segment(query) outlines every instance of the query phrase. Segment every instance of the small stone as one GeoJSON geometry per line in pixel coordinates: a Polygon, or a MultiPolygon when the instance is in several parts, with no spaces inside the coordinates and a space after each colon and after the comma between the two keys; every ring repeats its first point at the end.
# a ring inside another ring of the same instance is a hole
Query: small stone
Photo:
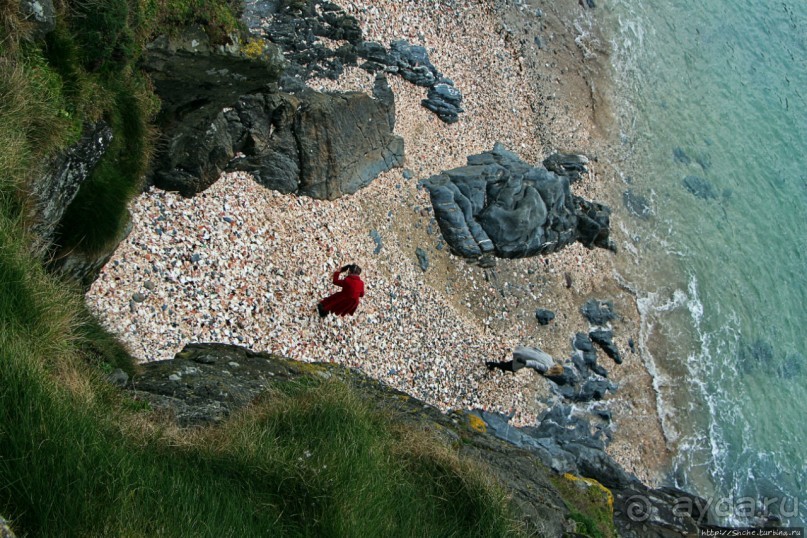
{"type": "Polygon", "coordinates": [[[132,296],[132,300],[135,302],[142,302],[146,300],[146,296],[143,294],[139,292],[135,292],[132,296]]]}
{"type": "Polygon", "coordinates": [[[555,318],[555,314],[551,311],[546,309],[538,309],[535,313],[535,317],[540,325],[548,325],[550,321],[551,321],[555,318]]]}
{"type": "Polygon", "coordinates": [[[153,282],[149,280],[144,283],[144,286],[147,290],[152,291],[156,288],[156,286],[153,282]]]}

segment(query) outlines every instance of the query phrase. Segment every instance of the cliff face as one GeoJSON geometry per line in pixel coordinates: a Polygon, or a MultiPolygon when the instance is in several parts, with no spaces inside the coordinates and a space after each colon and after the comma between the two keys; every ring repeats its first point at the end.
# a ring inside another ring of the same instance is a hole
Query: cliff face
{"type": "Polygon", "coordinates": [[[544,416],[534,428],[517,428],[507,425],[508,417],[479,411],[458,411],[448,414],[370,378],[358,371],[331,364],[297,362],[235,346],[219,344],[189,344],[172,360],[146,363],[134,379],[117,378],[135,397],[166,413],[183,427],[195,427],[219,423],[260,396],[264,398],[271,395],[270,387],[289,382],[334,380],[347,384],[375,407],[387,413],[391,421],[429,434],[462,455],[482,464],[507,491],[529,535],[562,536],[575,530],[575,521],[581,514],[590,519],[593,513],[612,521],[621,536],[632,537],[697,536],[697,514],[676,507],[686,499],[690,506],[698,506],[697,499],[679,491],[650,489],[620,468],[605,452],[603,442],[593,435],[587,421],[574,415],[569,407],[556,407],[544,416]]]}

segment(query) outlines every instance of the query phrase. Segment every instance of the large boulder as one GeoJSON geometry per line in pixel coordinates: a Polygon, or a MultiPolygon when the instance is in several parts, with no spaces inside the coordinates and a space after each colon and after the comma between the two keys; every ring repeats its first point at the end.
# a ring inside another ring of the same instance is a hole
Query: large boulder
{"type": "Polygon", "coordinates": [[[242,44],[238,36],[230,36],[230,44],[216,44],[201,27],[187,27],[176,34],[160,36],[148,45],[143,56],[142,65],[149,75],[161,100],[161,124],[169,129],[178,122],[188,119],[193,122],[204,119],[211,120],[225,107],[233,105],[240,96],[266,89],[278,80],[284,66],[284,60],[276,46],[262,39],[242,44]]]}
{"type": "Polygon", "coordinates": [[[29,212],[29,220],[35,236],[37,250],[48,255],[54,242],[58,226],[66,210],[75,197],[81,186],[89,177],[105,153],[113,137],[112,129],[102,121],[95,124],[85,125],[83,133],[79,141],[63,152],[54,157],[44,174],[31,185],[32,202],[29,212]]]}
{"type": "Polygon", "coordinates": [[[403,164],[403,140],[394,134],[394,100],[383,76],[377,83],[374,97],[360,93],[322,93],[307,89],[297,94],[268,92],[242,96],[231,108],[221,111],[212,121],[186,125],[173,136],[154,176],[155,184],[160,188],[179,191],[182,195],[191,196],[211,186],[223,171],[248,171],[265,187],[285,193],[295,193],[321,199],[334,199],[345,194],[351,194],[366,186],[381,172],[403,164]]]}
{"type": "Polygon", "coordinates": [[[525,163],[516,155],[497,143],[491,151],[468,157],[467,166],[445,171],[424,181],[424,185],[429,191],[437,220],[443,235],[453,252],[463,257],[475,259],[487,253],[504,258],[519,258],[554,252],[578,240],[588,247],[615,248],[609,237],[609,208],[571,195],[568,178],[525,163]]]}

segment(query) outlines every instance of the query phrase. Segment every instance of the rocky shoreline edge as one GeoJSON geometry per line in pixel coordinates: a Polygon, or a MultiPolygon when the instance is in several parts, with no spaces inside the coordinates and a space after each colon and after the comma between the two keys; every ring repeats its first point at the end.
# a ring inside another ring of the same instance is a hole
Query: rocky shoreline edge
{"type": "Polygon", "coordinates": [[[370,377],[358,370],[327,363],[302,363],[266,353],[257,353],[242,347],[220,344],[189,344],[172,360],[151,362],[142,365],[142,371],[130,379],[121,370],[112,374],[109,379],[129,392],[135,401],[147,402],[152,409],[182,427],[208,426],[221,422],[259,396],[271,398],[271,389],[279,383],[296,382],[309,378],[320,382],[339,381],[347,384],[389,415],[392,421],[400,421],[420,431],[428,432],[460,454],[482,464],[508,491],[528,535],[569,536],[568,520],[571,508],[559,492],[559,483],[569,482],[584,495],[605,495],[605,502],[613,512],[613,520],[619,535],[625,538],[657,536],[695,536],[711,523],[706,501],[676,488],[649,488],[634,476],[626,473],[605,451],[600,432],[593,434],[588,420],[574,415],[569,406],[555,406],[543,416],[537,426],[520,428],[509,425],[509,417],[480,410],[456,411],[448,414],[370,377]],[[583,493],[592,488],[599,493],[583,493]]]}

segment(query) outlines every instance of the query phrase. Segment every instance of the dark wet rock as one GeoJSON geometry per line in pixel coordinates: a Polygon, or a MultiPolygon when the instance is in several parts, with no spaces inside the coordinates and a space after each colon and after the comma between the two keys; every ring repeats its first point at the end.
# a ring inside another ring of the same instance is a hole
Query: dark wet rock
{"type": "MultiPolygon", "coordinates": [[[[688,502],[683,499],[698,499],[699,506],[707,506],[707,501],[686,493],[672,494],[661,489],[652,489],[636,481],[626,486],[614,489],[614,521],[620,536],[624,538],[675,538],[683,536],[699,536],[698,518],[694,517],[691,510],[695,502],[688,502]]],[[[697,507],[694,511],[699,514],[697,507]]]]}
{"type": "Polygon", "coordinates": [[[572,184],[580,179],[582,175],[588,173],[586,165],[589,161],[587,157],[581,154],[559,153],[554,153],[544,160],[542,164],[548,170],[560,176],[566,176],[569,180],[570,184],[572,184]]]}
{"type": "Polygon", "coordinates": [[[691,163],[691,159],[683,149],[679,147],[673,148],[673,158],[677,163],[685,165],[689,165],[691,163]]]}
{"type": "Polygon", "coordinates": [[[358,65],[359,58],[366,60],[359,66],[371,73],[395,73],[411,83],[430,89],[427,98],[423,100],[423,106],[435,112],[445,123],[457,122],[461,107],[462,95],[450,80],[445,78],[431,62],[426,48],[403,40],[392,41],[388,50],[380,43],[364,41],[358,21],[334,3],[318,0],[309,1],[299,9],[291,9],[283,3],[260,0],[246,0],[242,19],[252,34],[273,43],[280,49],[287,64],[285,75],[280,81],[281,89],[288,92],[302,91],[306,81],[313,77],[337,79],[347,66],[358,65]],[[320,37],[348,41],[334,51],[324,45],[320,37]]]}
{"type": "Polygon", "coordinates": [[[429,261],[427,253],[420,247],[416,247],[416,254],[418,261],[420,267],[423,272],[427,271],[429,267],[429,261]]]}
{"type": "Polygon", "coordinates": [[[422,101],[422,105],[437,114],[443,122],[451,124],[458,121],[460,113],[465,112],[461,106],[462,98],[461,92],[453,86],[453,82],[447,79],[443,79],[432,86],[428,91],[427,98],[422,101]]]}
{"type": "Polygon", "coordinates": [[[749,372],[755,369],[768,369],[773,366],[774,352],[772,345],[768,342],[762,339],[758,338],[749,343],[741,340],[738,351],[738,362],[743,371],[749,372]]]}
{"type": "Polygon", "coordinates": [[[631,353],[635,353],[636,351],[635,347],[635,343],[633,339],[631,338],[629,338],[628,343],[629,348],[631,351],[631,353]]]}
{"type": "Polygon", "coordinates": [[[587,352],[594,351],[593,343],[587,334],[580,332],[575,334],[573,342],[573,348],[580,351],[587,352]]]}
{"type": "Polygon", "coordinates": [[[791,379],[801,374],[804,370],[807,359],[803,354],[796,352],[787,354],[781,364],[777,369],[778,376],[783,379],[791,379]]]}
{"type": "MultiPolygon", "coordinates": [[[[304,81],[314,77],[337,79],[347,65],[355,65],[358,56],[356,48],[362,41],[362,33],[357,20],[333,3],[319,0],[303,2],[298,5],[270,0],[246,0],[243,4],[242,20],[253,36],[271,42],[280,49],[287,64],[287,81],[298,80],[304,81]],[[334,50],[324,44],[320,37],[347,42],[334,50]]],[[[295,91],[289,84],[283,84],[284,91],[295,91]]]]}
{"type": "Polygon", "coordinates": [[[381,236],[377,230],[374,229],[370,231],[370,235],[376,245],[373,252],[375,254],[379,254],[383,247],[381,236]]]}
{"type": "Polygon", "coordinates": [[[467,157],[468,166],[445,171],[424,181],[424,185],[429,191],[436,218],[445,239],[455,253],[463,257],[474,259],[486,254],[492,254],[504,258],[518,258],[554,252],[577,240],[588,246],[613,247],[609,237],[609,210],[604,206],[586,201],[571,194],[568,179],[541,168],[532,167],[497,142],[492,151],[467,157]]]}
{"type": "Polygon", "coordinates": [[[695,156],[695,162],[701,167],[704,172],[708,171],[712,164],[711,156],[707,153],[701,153],[695,156]]]}
{"type": "Polygon", "coordinates": [[[629,189],[623,193],[623,202],[629,213],[639,218],[646,219],[650,218],[652,214],[652,208],[648,199],[643,196],[636,193],[633,190],[629,189]]]}
{"type": "Polygon", "coordinates": [[[385,62],[398,68],[398,73],[406,80],[416,85],[428,88],[432,86],[440,80],[442,76],[441,74],[430,61],[427,50],[423,47],[418,45],[413,45],[405,40],[397,40],[392,42],[388,54],[388,58],[385,62]]]}
{"type": "Polygon", "coordinates": [[[351,194],[366,186],[381,172],[401,165],[403,160],[403,140],[392,133],[394,126],[394,104],[385,92],[388,87],[384,79],[377,87],[381,99],[358,93],[322,93],[306,90],[297,95],[281,93],[266,93],[244,96],[230,109],[220,113],[211,124],[187,128],[175,136],[155,175],[155,181],[159,187],[191,196],[210,186],[224,170],[250,172],[258,182],[270,189],[323,199],[334,199],[345,194],[351,194]]]}
{"type": "Polygon", "coordinates": [[[545,377],[560,386],[566,386],[573,387],[579,382],[579,377],[572,368],[563,365],[562,372],[555,374],[546,373],[545,377]]]}
{"type": "Polygon", "coordinates": [[[613,332],[609,330],[594,330],[589,333],[591,340],[602,348],[604,352],[618,364],[622,364],[622,359],[616,346],[613,342],[613,332]]]}
{"type": "Polygon", "coordinates": [[[34,39],[42,39],[49,33],[54,30],[56,23],[56,12],[52,0],[20,0],[20,17],[31,25],[31,32],[30,37],[34,39]]]}
{"type": "Polygon", "coordinates": [[[686,189],[695,196],[706,200],[718,198],[718,194],[711,182],[699,176],[690,175],[683,178],[683,184],[686,189]]]}
{"type": "Polygon", "coordinates": [[[591,299],[585,303],[581,309],[581,313],[591,324],[596,325],[603,326],[617,317],[614,307],[613,302],[608,300],[604,301],[603,300],[591,299]]]}
{"type": "Polygon", "coordinates": [[[548,325],[555,318],[555,314],[551,311],[546,309],[537,309],[535,315],[537,320],[540,325],[548,325]]]}
{"type": "Polygon", "coordinates": [[[598,401],[605,397],[606,393],[616,391],[617,386],[606,379],[597,378],[592,376],[585,381],[580,388],[571,399],[578,402],[587,402],[595,400],[598,401]]]}
{"type": "Polygon", "coordinates": [[[162,104],[161,116],[163,125],[169,130],[179,122],[183,121],[209,123],[222,109],[235,103],[240,96],[266,89],[268,85],[276,82],[285,65],[278,48],[268,42],[262,41],[252,46],[248,55],[237,41],[230,45],[219,45],[213,42],[202,27],[190,27],[170,36],[160,36],[146,47],[142,64],[153,82],[162,104]]]}
{"type": "Polygon", "coordinates": [[[82,136],[78,142],[52,159],[45,173],[32,184],[31,197],[32,203],[29,210],[29,220],[33,223],[31,230],[36,236],[35,249],[41,252],[46,257],[53,254],[54,243],[57,239],[60,222],[70,204],[74,199],[81,186],[90,176],[105,153],[113,137],[112,129],[102,121],[95,124],[85,125],[82,136]]]}
{"type": "MultiPolygon", "coordinates": [[[[577,352],[575,356],[579,356],[585,366],[586,367],[591,369],[603,377],[607,377],[604,368],[597,366],[597,355],[592,341],[587,334],[577,332],[572,345],[573,349],[577,352]]],[[[578,367],[579,370],[584,371],[584,368],[578,367]]]]}

